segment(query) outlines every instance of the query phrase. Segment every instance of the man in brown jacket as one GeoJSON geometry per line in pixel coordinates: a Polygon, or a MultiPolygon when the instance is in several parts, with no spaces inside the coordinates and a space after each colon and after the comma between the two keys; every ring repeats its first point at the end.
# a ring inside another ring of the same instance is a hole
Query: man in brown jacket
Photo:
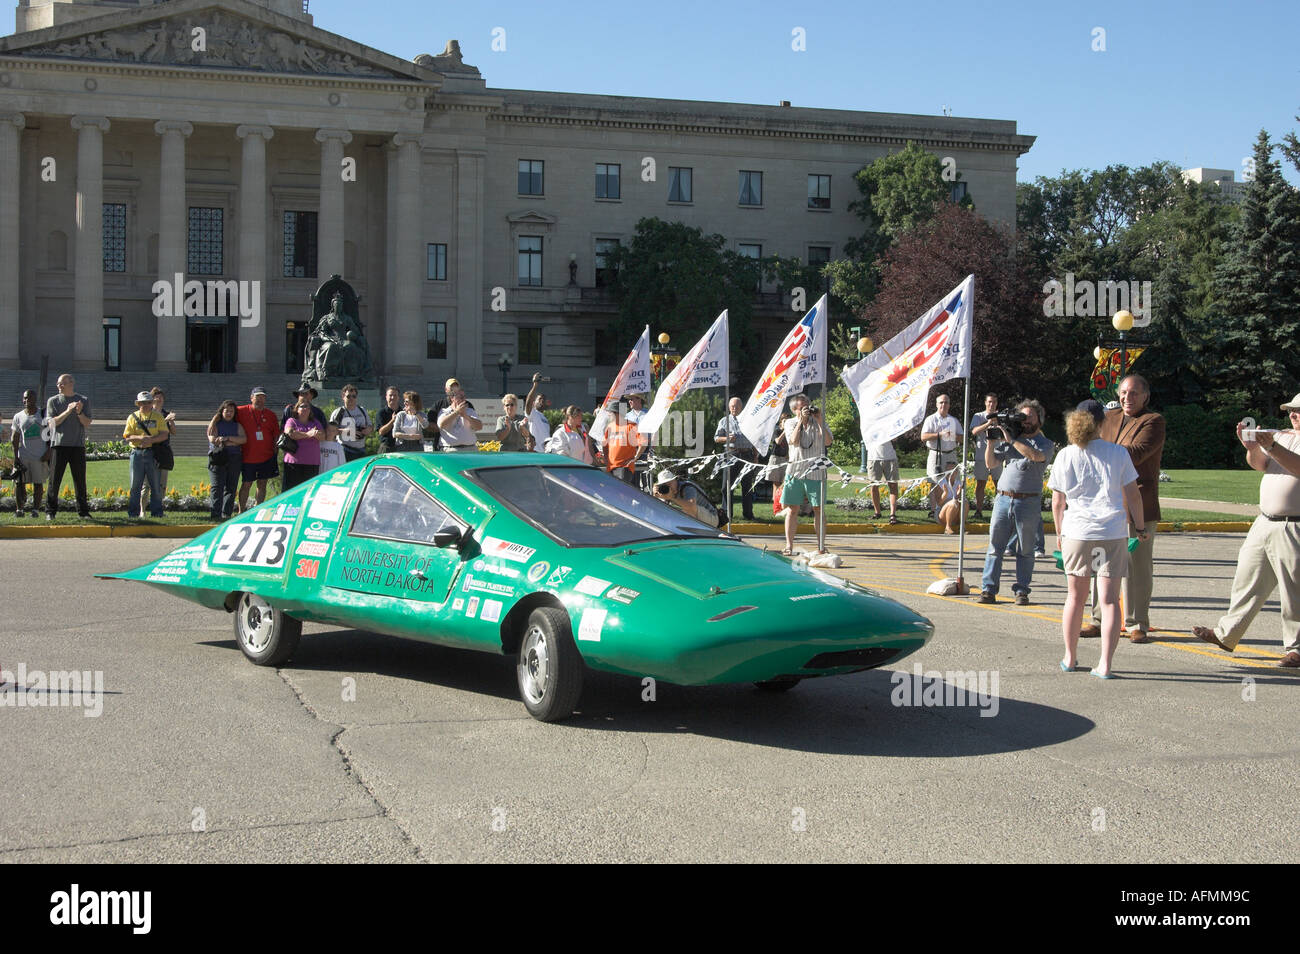
{"type": "MultiPolygon", "coordinates": [[[[1123,582],[1122,598],[1125,615],[1125,631],[1133,643],[1148,643],[1150,626],[1149,614],[1153,579],[1153,545],[1160,514],[1158,484],[1163,446],[1165,441],[1165,422],[1162,416],[1148,409],[1150,386],[1142,376],[1134,374],[1123,378],[1118,389],[1120,407],[1107,412],[1098,436],[1128,449],[1138,475],[1138,487],[1143,505],[1145,524],[1150,532],[1131,555],[1128,573],[1123,582]]],[[[1081,635],[1087,637],[1100,636],[1099,604],[1093,579],[1092,624],[1082,628],[1081,635]]],[[[1138,536],[1131,522],[1128,531],[1130,537],[1138,536]]]]}

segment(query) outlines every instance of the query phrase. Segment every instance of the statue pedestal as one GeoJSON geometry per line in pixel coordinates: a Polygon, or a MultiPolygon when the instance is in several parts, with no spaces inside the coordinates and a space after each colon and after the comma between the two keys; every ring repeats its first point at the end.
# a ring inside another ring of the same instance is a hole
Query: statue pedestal
{"type": "Polygon", "coordinates": [[[368,389],[358,388],[358,404],[362,407],[374,418],[385,405],[380,391],[376,389],[368,389]]]}

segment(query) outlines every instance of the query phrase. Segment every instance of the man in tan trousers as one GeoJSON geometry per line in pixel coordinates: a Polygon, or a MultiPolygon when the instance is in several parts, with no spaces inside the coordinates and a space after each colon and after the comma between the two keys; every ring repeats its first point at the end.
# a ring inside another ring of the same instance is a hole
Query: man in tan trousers
{"type": "Polygon", "coordinates": [[[1291,430],[1250,434],[1245,421],[1237,425],[1237,437],[1246,449],[1249,466],[1263,473],[1260,488],[1260,515],[1256,518],[1239,553],[1228,610],[1214,629],[1200,626],[1192,628],[1195,636],[1232,653],[1275,588],[1280,590],[1284,654],[1278,665],[1283,668],[1300,668],[1300,432],[1300,393],[1280,408],[1289,413],[1291,430]]]}
{"type": "MultiPolygon", "coordinates": [[[[1107,412],[1099,433],[1100,438],[1127,448],[1138,475],[1138,488],[1143,504],[1145,524],[1149,532],[1130,556],[1128,573],[1122,584],[1122,600],[1125,614],[1124,631],[1133,643],[1148,643],[1150,626],[1149,614],[1153,583],[1153,549],[1160,513],[1158,487],[1161,459],[1165,437],[1165,422],[1162,416],[1149,409],[1150,386],[1142,376],[1133,374],[1121,380],[1118,391],[1120,407],[1107,412]]],[[[1081,637],[1100,637],[1100,610],[1094,576],[1092,594],[1092,623],[1081,628],[1081,637]]],[[[1128,531],[1130,537],[1138,536],[1131,522],[1128,531]]]]}

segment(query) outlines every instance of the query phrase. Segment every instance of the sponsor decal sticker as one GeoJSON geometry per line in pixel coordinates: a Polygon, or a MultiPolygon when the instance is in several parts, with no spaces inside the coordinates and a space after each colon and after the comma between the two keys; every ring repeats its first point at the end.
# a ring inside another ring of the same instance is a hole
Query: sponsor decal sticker
{"type": "Polygon", "coordinates": [[[600,596],[610,585],[610,581],[605,580],[590,576],[586,576],[575,586],[575,590],[581,593],[595,597],[600,596]]]}
{"type": "Polygon", "coordinates": [[[539,583],[546,574],[550,572],[551,566],[547,561],[540,561],[531,566],[528,570],[526,576],[528,583],[535,585],[539,583]]]}
{"type": "Polygon", "coordinates": [[[607,613],[604,608],[587,608],[583,612],[580,622],[578,639],[584,641],[599,641],[607,613]]]}
{"type": "Polygon", "coordinates": [[[337,473],[332,476],[329,481],[330,484],[338,485],[345,484],[351,479],[352,475],[345,473],[337,473]]]}
{"type": "Polygon", "coordinates": [[[463,598],[458,597],[453,600],[452,607],[453,612],[458,612],[462,610],[465,602],[463,598]]]}
{"type": "Polygon", "coordinates": [[[308,518],[334,522],[338,521],[348,494],[348,488],[331,484],[317,485],[317,487],[308,511],[308,518]]]}
{"type": "Polygon", "coordinates": [[[484,601],[480,618],[481,620],[491,622],[499,622],[503,603],[501,601],[488,599],[484,601]]]}
{"type": "Polygon", "coordinates": [[[274,511],[274,516],[272,519],[276,521],[280,521],[284,519],[285,513],[285,504],[279,504],[274,511]]]}
{"type": "Polygon", "coordinates": [[[301,511],[299,507],[295,506],[288,506],[285,510],[285,514],[286,518],[298,517],[301,511]]]}
{"type": "Polygon", "coordinates": [[[507,584],[499,583],[478,579],[471,574],[466,574],[462,587],[463,591],[488,593],[505,596],[514,596],[514,588],[507,584]]]}
{"type": "Polygon", "coordinates": [[[484,555],[496,557],[519,563],[526,563],[530,561],[535,553],[535,549],[523,546],[519,544],[488,536],[483,539],[482,548],[484,555]]]}
{"type": "Polygon", "coordinates": [[[317,579],[319,568],[319,560],[311,559],[298,559],[295,571],[295,576],[308,579],[317,579]]]}
{"type": "Polygon", "coordinates": [[[466,616],[473,618],[476,614],[479,606],[480,598],[476,596],[469,598],[466,608],[466,616]]]}
{"type": "Polygon", "coordinates": [[[484,561],[480,559],[473,564],[473,569],[478,572],[486,572],[490,574],[507,577],[512,579],[516,579],[520,576],[520,571],[512,567],[508,567],[497,564],[484,561]]]}
{"type": "Polygon", "coordinates": [[[608,590],[605,594],[607,598],[623,604],[628,605],[640,595],[640,591],[636,591],[627,587],[619,586],[614,586],[608,590]]]}
{"type": "Polygon", "coordinates": [[[556,587],[563,583],[571,571],[571,567],[565,566],[557,566],[548,578],[545,585],[548,587],[556,587]]]}
{"type": "Polygon", "coordinates": [[[788,597],[791,601],[800,601],[834,596],[835,594],[831,592],[823,592],[819,593],[788,597]]]}
{"type": "Polygon", "coordinates": [[[328,553],[328,545],[324,543],[319,543],[303,541],[299,543],[294,552],[297,555],[316,557],[325,557],[328,553]]]}
{"type": "Polygon", "coordinates": [[[326,540],[330,538],[334,531],[332,527],[327,527],[317,520],[303,529],[303,536],[311,540],[326,540]]]}

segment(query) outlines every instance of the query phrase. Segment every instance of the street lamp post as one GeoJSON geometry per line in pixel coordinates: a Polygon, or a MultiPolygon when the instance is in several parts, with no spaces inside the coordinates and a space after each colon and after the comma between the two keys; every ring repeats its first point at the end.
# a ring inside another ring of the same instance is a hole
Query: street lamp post
{"type": "Polygon", "coordinates": [[[670,346],[670,335],[664,332],[659,334],[656,345],[652,346],[650,355],[653,387],[657,391],[665,376],[677,363],[676,359],[680,359],[680,353],[670,346]]]}
{"type": "Polygon", "coordinates": [[[502,386],[501,391],[502,395],[506,394],[508,390],[508,373],[512,369],[513,364],[509,353],[502,353],[497,363],[497,367],[501,371],[502,377],[502,386]]]}

